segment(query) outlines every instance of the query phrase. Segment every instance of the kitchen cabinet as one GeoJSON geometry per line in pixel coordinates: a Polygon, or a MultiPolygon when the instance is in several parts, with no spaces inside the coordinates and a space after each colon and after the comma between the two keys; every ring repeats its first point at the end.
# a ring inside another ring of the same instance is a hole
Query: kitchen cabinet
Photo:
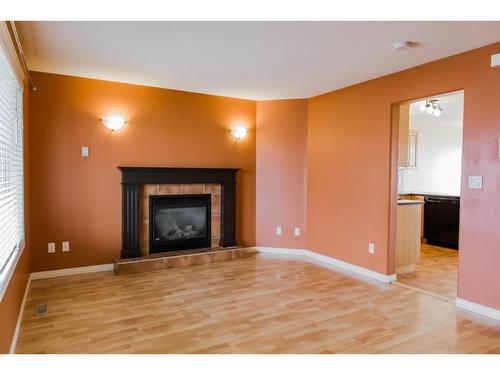
{"type": "Polygon", "coordinates": [[[397,117],[399,125],[399,137],[398,160],[398,166],[401,167],[406,168],[408,164],[408,151],[409,129],[409,103],[400,104],[399,107],[394,115],[397,117]]]}
{"type": "Polygon", "coordinates": [[[409,122],[410,118],[409,109],[409,103],[404,103],[393,109],[395,111],[393,115],[399,126],[398,165],[399,168],[406,168],[415,169],[417,165],[418,130],[412,129],[409,128],[409,122]]]}
{"type": "Polygon", "coordinates": [[[407,159],[407,163],[406,168],[411,169],[416,169],[417,167],[417,157],[418,135],[418,130],[412,129],[410,129],[408,133],[407,159]]]}
{"type": "Polygon", "coordinates": [[[411,272],[415,270],[415,265],[420,261],[421,243],[421,219],[423,202],[410,200],[399,200],[397,210],[397,226],[396,249],[396,274],[411,272]]]}

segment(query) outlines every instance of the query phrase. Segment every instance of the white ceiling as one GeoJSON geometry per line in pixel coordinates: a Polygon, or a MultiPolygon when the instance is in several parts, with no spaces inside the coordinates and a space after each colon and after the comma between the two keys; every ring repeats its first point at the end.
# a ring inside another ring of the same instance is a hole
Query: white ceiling
{"type": "Polygon", "coordinates": [[[500,41],[500,22],[240,22],[80,22],[17,22],[18,28],[30,70],[70,75],[251,99],[277,99],[310,97],[471,49],[500,41]],[[417,41],[420,46],[400,52],[393,50],[394,43],[403,40],[417,41]]]}
{"type": "Polygon", "coordinates": [[[422,122],[431,123],[436,125],[458,127],[463,127],[463,115],[464,109],[463,105],[464,101],[464,91],[461,91],[450,94],[430,97],[414,102],[410,106],[410,122],[422,122]],[[429,114],[420,110],[420,106],[428,99],[436,99],[440,102],[442,109],[441,115],[437,117],[432,114],[429,114]]]}

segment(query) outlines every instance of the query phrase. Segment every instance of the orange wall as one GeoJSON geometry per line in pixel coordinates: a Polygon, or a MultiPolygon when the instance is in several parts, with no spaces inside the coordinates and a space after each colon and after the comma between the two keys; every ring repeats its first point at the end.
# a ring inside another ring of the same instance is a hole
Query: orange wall
{"type": "Polygon", "coordinates": [[[24,147],[24,174],[25,178],[24,182],[25,198],[25,247],[10,281],[7,289],[0,303],[0,353],[8,353],[10,348],[18,318],[22,301],[29,278],[30,270],[31,245],[30,240],[30,161],[29,134],[28,89],[26,83],[24,88],[23,105],[24,147]]]}
{"type": "Polygon", "coordinates": [[[257,245],[262,246],[293,248],[305,248],[306,242],[306,164],[307,142],[307,122],[308,104],[307,100],[277,100],[257,102],[257,224],[257,245]],[[281,226],[283,231],[281,237],[275,234],[275,226],[281,226]],[[294,236],[294,227],[301,227],[301,237],[294,236]]]}
{"type": "Polygon", "coordinates": [[[497,144],[499,134],[500,71],[489,67],[490,55],[500,51],[499,43],[302,101],[286,101],[256,102],[41,73],[33,74],[38,91],[31,94],[32,140],[32,216],[33,234],[32,271],[111,262],[120,255],[120,193],[118,165],[220,166],[243,168],[238,181],[238,238],[241,244],[254,245],[257,222],[257,243],[262,246],[303,247],[386,274],[394,272],[389,256],[394,256],[390,234],[395,232],[389,216],[395,196],[391,174],[396,166],[391,161],[394,144],[391,140],[391,104],[460,89],[465,90],[463,169],[460,247],[459,297],[495,308],[500,308],[500,296],[497,292],[500,284],[498,245],[500,241],[499,221],[500,173],[497,144]],[[99,124],[99,117],[115,111],[122,112],[128,120],[127,128],[112,134],[99,124]],[[225,131],[236,121],[245,121],[250,128],[249,136],[235,144],[225,131]],[[467,175],[484,175],[484,189],[479,192],[466,189],[467,175]],[[291,229],[298,224],[308,227],[302,238],[292,238],[291,229]],[[278,222],[283,222],[284,235],[278,240],[273,232],[278,222]],[[91,148],[91,158],[81,159],[80,147],[85,145],[91,148]],[[71,252],[62,254],[60,248],[62,240],[71,241],[71,252]],[[57,254],[47,254],[46,249],[49,241],[57,242],[57,254]],[[376,243],[376,254],[368,254],[368,242],[376,243]],[[256,158],[258,196],[256,201],[256,158]],[[306,190],[307,200],[300,199],[306,190]],[[260,127],[256,135],[254,122],[260,127]],[[301,209],[306,211],[306,222],[301,209]]]}
{"type": "Polygon", "coordinates": [[[204,167],[241,167],[237,180],[237,239],[240,244],[255,245],[255,130],[256,103],[252,101],[58,75],[34,72],[33,77],[37,90],[30,95],[32,182],[32,271],[38,271],[99,264],[112,262],[120,256],[121,238],[121,199],[120,176],[117,166],[181,166],[204,167]],[[100,124],[99,117],[113,113],[122,113],[127,121],[125,128],[117,132],[111,132],[100,124]],[[235,143],[227,130],[236,122],[243,122],[249,129],[249,136],[235,143]],[[90,146],[90,158],[80,158],[80,146],[90,146]],[[61,253],[62,240],[70,241],[71,252],[61,253]],[[56,254],[47,254],[47,242],[56,242],[56,254]]]}
{"type": "Polygon", "coordinates": [[[391,104],[464,88],[464,123],[460,237],[459,297],[500,310],[500,254],[498,250],[500,242],[500,160],[498,156],[498,138],[500,134],[500,70],[490,68],[490,55],[500,52],[500,43],[491,45],[313,98],[309,100],[307,205],[308,249],[315,251],[386,274],[392,273],[389,260],[389,233],[394,230],[389,225],[390,200],[397,199],[394,191],[390,197],[391,175],[397,165],[391,164],[391,104]],[[467,175],[484,175],[484,190],[468,190],[467,175]],[[371,256],[368,252],[368,242],[375,242],[377,252],[371,256]]]}

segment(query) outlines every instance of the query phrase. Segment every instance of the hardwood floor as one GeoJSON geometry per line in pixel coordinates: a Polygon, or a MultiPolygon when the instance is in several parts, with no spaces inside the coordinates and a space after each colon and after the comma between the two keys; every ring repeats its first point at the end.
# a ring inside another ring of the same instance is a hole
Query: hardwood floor
{"type": "Polygon", "coordinates": [[[411,287],[418,288],[446,298],[453,302],[457,295],[457,284],[458,262],[459,253],[455,250],[434,246],[423,244],[421,246],[421,256],[420,261],[416,266],[415,271],[397,275],[397,280],[399,284],[407,285],[411,287]]]}
{"type": "Polygon", "coordinates": [[[253,257],[221,263],[118,276],[108,272],[33,281],[23,318],[17,353],[456,353],[500,353],[500,322],[458,309],[452,304],[408,289],[363,278],[304,258],[258,254],[253,257]],[[48,314],[36,317],[33,311],[37,303],[48,303],[48,314]]]}

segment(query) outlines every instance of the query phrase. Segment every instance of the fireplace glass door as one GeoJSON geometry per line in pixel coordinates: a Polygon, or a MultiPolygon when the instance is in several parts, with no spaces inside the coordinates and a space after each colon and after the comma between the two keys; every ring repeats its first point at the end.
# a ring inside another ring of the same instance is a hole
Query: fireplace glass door
{"type": "Polygon", "coordinates": [[[150,215],[149,219],[150,231],[150,253],[164,252],[168,251],[210,247],[211,243],[211,215],[210,211],[211,207],[211,198],[210,194],[197,194],[193,195],[168,195],[150,196],[150,215]]]}

